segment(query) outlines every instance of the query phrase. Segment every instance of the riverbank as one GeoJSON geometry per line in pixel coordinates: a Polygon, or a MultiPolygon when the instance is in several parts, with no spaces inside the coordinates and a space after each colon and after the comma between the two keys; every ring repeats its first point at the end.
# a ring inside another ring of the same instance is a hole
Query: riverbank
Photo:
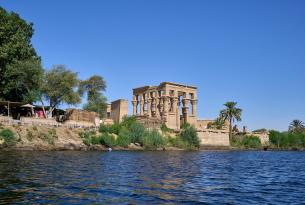
{"type": "MultiPolygon", "coordinates": [[[[108,151],[108,147],[104,145],[100,144],[86,144],[86,138],[84,138],[84,133],[94,133],[97,135],[102,134],[95,130],[91,130],[79,128],[53,127],[40,126],[8,125],[0,125],[0,131],[2,136],[0,138],[0,150],[13,150],[36,151],[62,151],[66,150],[87,151],[108,151]]],[[[148,149],[138,143],[129,143],[128,146],[111,146],[112,150],[140,151],[147,150],[165,151],[176,150],[187,150],[172,146],[162,146],[152,149],[148,149]]]]}
{"type": "MultiPolygon", "coordinates": [[[[177,137],[167,137],[167,143],[163,143],[162,145],[148,147],[140,144],[141,143],[128,143],[124,146],[117,145],[118,143],[108,146],[99,143],[101,139],[99,136],[104,135],[97,130],[87,130],[80,128],[52,127],[40,126],[8,125],[0,125],[0,134],[4,136],[0,136],[0,150],[14,150],[37,151],[63,151],[67,150],[86,151],[108,151],[108,148],[111,147],[114,151],[118,150],[123,151],[142,151],[146,150],[163,151],[172,151],[195,150],[199,151],[202,150],[243,150],[247,151],[251,150],[280,151],[304,151],[305,149],[301,147],[296,147],[280,148],[273,146],[246,147],[234,142],[233,146],[201,146],[198,148],[185,146],[182,141],[177,140],[177,137]],[[98,143],[92,143],[98,140],[98,143]]],[[[109,139],[114,139],[118,142],[118,136],[114,134],[108,134],[109,139]]],[[[151,137],[156,137],[153,134],[151,137]]]]}

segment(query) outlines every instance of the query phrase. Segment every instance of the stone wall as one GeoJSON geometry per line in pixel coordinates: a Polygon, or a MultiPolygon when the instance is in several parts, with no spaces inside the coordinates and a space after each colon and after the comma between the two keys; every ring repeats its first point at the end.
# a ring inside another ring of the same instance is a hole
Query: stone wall
{"type": "Polygon", "coordinates": [[[215,121],[213,120],[203,120],[199,119],[201,120],[198,119],[197,122],[197,127],[196,125],[197,129],[201,130],[206,129],[207,129],[208,122],[209,123],[211,123],[215,121]]]}
{"type": "Polygon", "coordinates": [[[162,124],[162,120],[161,120],[157,118],[150,118],[146,116],[136,116],[136,119],[138,123],[142,124],[145,128],[150,129],[160,129],[160,128],[162,124]]]}
{"type": "Polygon", "coordinates": [[[203,130],[197,131],[199,139],[200,139],[202,147],[203,146],[230,146],[229,138],[229,134],[227,131],[211,130],[205,129],[207,130],[203,130]]]}
{"type": "Polygon", "coordinates": [[[75,109],[67,109],[66,112],[65,116],[66,120],[64,121],[79,122],[87,124],[85,123],[91,123],[97,126],[99,126],[99,122],[100,120],[98,114],[95,112],[90,112],[85,110],[75,109]]]}
{"type": "Polygon", "coordinates": [[[118,123],[122,121],[122,118],[126,115],[128,115],[128,101],[123,99],[118,99],[120,100],[113,101],[111,104],[111,110],[110,119],[114,120],[113,121],[118,123]]]}

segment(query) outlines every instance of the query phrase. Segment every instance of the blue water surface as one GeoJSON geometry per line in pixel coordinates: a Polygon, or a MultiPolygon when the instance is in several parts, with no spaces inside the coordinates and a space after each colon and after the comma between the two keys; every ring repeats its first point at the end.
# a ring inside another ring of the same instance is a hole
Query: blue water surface
{"type": "Polygon", "coordinates": [[[134,152],[124,151],[102,152],[80,152],[76,151],[48,152],[24,152],[20,151],[8,152],[1,151],[0,156],[0,204],[300,204],[305,203],[305,152],[223,151],[210,151],[188,152],[184,151],[152,152],[134,152]]]}

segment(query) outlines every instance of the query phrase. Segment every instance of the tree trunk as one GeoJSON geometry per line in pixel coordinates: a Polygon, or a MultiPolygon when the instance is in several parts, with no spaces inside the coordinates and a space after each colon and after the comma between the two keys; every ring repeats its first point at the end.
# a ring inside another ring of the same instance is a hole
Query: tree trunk
{"type": "Polygon", "coordinates": [[[231,144],[232,138],[232,120],[230,117],[229,124],[229,140],[231,144]]]}
{"type": "Polygon", "coordinates": [[[47,117],[46,114],[45,107],[42,99],[41,98],[42,107],[45,119],[47,117]]]}

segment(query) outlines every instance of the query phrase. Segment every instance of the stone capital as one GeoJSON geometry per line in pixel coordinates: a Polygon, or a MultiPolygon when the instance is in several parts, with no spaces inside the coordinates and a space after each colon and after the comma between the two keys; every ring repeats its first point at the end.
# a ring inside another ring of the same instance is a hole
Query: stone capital
{"type": "Polygon", "coordinates": [[[198,102],[198,100],[191,100],[191,104],[194,105],[196,105],[198,102]]]}

